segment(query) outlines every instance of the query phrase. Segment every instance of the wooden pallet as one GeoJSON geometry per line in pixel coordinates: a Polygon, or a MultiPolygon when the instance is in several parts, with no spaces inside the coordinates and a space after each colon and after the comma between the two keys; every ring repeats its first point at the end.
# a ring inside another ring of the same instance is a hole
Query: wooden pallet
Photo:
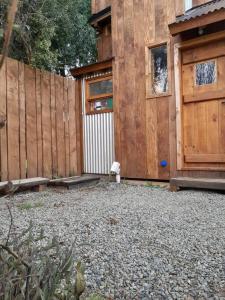
{"type": "Polygon", "coordinates": [[[15,191],[22,190],[31,189],[34,191],[43,191],[46,187],[50,179],[39,177],[35,178],[31,178],[27,179],[15,180],[10,181],[0,182],[0,193],[3,194],[7,194],[15,191]]]}
{"type": "Polygon", "coordinates": [[[214,190],[218,190],[225,191],[225,179],[217,178],[219,179],[205,178],[201,178],[183,177],[179,177],[177,178],[172,178],[170,181],[170,191],[175,192],[176,192],[183,188],[203,189],[214,190]]]}
{"type": "Polygon", "coordinates": [[[70,190],[71,189],[79,188],[85,186],[91,186],[96,184],[99,183],[100,179],[100,177],[95,175],[83,175],[85,176],[75,177],[64,178],[60,179],[50,180],[48,184],[50,186],[61,187],[65,187],[70,190]]]}

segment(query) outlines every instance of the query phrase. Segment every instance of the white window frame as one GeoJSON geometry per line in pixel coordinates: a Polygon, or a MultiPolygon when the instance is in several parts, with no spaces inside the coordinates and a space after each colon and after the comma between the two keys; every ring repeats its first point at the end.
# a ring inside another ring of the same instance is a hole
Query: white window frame
{"type": "Polygon", "coordinates": [[[186,11],[192,8],[193,4],[193,1],[191,0],[184,0],[185,2],[185,11],[186,11]]]}

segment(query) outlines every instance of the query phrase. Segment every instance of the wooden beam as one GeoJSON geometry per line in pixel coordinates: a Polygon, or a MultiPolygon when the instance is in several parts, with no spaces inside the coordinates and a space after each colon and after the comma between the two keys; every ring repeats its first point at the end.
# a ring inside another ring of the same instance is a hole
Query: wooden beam
{"type": "Polygon", "coordinates": [[[184,95],[183,97],[184,103],[188,103],[204,101],[209,101],[215,99],[223,99],[225,96],[225,91],[221,89],[221,90],[212,91],[206,92],[199,94],[201,93],[194,95],[184,95]]]}
{"type": "Polygon", "coordinates": [[[177,23],[176,22],[171,24],[169,24],[169,29],[171,34],[174,36],[181,33],[182,32],[196,28],[202,27],[204,26],[225,20],[225,10],[223,9],[221,9],[221,10],[206,14],[183,22],[177,23]]]}
{"type": "Polygon", "coordinates": [[[225,163],[225,155],[223,154],[187,154],[189,155],[185,155],[185,162],[190,163],[225,163]]]}

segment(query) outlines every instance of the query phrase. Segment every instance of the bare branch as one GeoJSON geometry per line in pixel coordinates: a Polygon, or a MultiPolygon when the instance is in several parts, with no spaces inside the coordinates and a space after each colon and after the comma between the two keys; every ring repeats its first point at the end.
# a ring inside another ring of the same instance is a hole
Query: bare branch
{"type": "Polygon", "coordinates": [[[10,216],[10,224],[7,237],[6,242],[6,244],[4,245],[8,246],[8,244],[12,228],[13,224],[13,218],[10,205],[8,203],[7,206],[10,216]]]}
{"type": "Polygon", "coordinates": [[[0,59],[0,70],[4,62],[6,56],[7,56],[10,43],[11,36],[12,34],[13,26],[15,19],[16,14],[18,5],[18,0],[11,0],[10,6],[9,6],[8,10],[6,26],[4,34],[4,39],[2,52],[2,56],[0,59]]]}

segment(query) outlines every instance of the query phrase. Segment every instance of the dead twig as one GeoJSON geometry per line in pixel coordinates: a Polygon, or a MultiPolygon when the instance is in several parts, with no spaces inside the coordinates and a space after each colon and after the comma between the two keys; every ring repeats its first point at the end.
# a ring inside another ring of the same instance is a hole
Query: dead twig
{"type": "Polygon", "coordinates": [[[0,69],[2,68],[6,55],[7,57],[9,47],[14,23],[18,5],[18,0],[11,0],[8,10],[7,17],[6,27],[4,33],[4,39],[2,52],[2,56],[0,59],[0,69]]]}
{"type": "Polygon", "coordinates": [[[13,224],[13,218],[11,210],[11,206],[10,208],[9,204],[5,205],[7,206],[10,216],[10,224],[8,232],[6,241],[5,245],[8,246],[10,236],[13,224]]]}

